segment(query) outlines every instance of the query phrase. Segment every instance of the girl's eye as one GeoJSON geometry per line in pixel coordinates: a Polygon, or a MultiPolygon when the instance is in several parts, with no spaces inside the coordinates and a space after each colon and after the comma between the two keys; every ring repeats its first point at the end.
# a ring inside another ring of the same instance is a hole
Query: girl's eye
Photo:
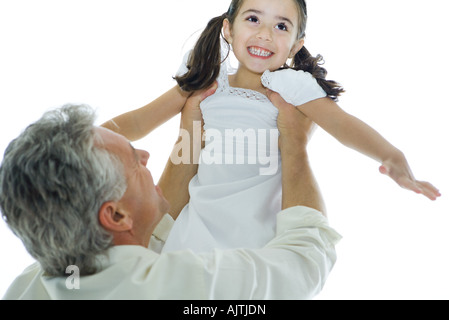
{"type": "Polygon", "coordinates": [[[255,23],[259,22],[259,19],[255,16],[249,16],[251,17],[247,18],[247,21],[255,23]]]}
{"type": "Polygon", "coordinates": [[[287,26],[283,23],[279,23],[281,24],[276,25],[276,28],[282,31],[288,31],[288,30],[287,26]]]}

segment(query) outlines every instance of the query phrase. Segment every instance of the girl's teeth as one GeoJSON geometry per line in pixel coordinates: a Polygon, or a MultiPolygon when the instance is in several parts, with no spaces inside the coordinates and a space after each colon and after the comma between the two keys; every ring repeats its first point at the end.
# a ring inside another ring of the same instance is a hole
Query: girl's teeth
{"type": "Polygon", "coordinates": [[[259,56],[266,57],[270,56],[272,53],[268,51],[260,49],[261,48],[256,48],[251,47],[249,50],[251,54],[259,56]]]}

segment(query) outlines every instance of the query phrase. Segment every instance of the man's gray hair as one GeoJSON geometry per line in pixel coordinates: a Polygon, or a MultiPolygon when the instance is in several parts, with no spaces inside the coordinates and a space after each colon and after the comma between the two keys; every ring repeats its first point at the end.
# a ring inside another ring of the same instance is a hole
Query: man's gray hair
{"type": "Polygon", "coordinates": [[[10,143],[5,152],[0,171],[0,207],[3,218],[11,229],[23,242],[29,253],[38,260],[42,267],[50,276],[63,276],[68,265],[78,265],[81,275],[96,273],[96,258],[113,245],[112,235],[99,224],[98,212],[104,202],[120,200],[127,188],[123,165],[117,157],[100,147],[101,139],[94,129],[95,112],[87,105],[67,105],[56,110],[45,113],[42,118],[30,126],[17,138],[10,143]]]}

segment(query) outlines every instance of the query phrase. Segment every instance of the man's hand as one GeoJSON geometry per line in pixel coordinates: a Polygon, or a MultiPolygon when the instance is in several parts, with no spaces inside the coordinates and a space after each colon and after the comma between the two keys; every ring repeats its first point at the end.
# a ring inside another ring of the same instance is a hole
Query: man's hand
{"type": "Polygon", "coordinates": [[[267,89],[267,95],[271,102],[278,108],[279,112],[277,123],[280,134],[279,148],[281,148],[286,145],[296,148],[301,148],[305,149],[313,134],[316,128],[316,124],[309,119],[300,111],[294,106],[288,103],[277,93],[267,89]]]}
{"type": "Polygon", "coordinates": [[[214,94],[218,86],[216,81],[210,88],[199,91],[194,92],[187,100],[181,112],[181,128],[189,131],[192,129],[194,121],[201,121],[203,124],[203,119],[202,114],[200,108],[200,103],[208,97],[214,94]]]}
{"type": "Polygon", "coordinates": [[[282,165],[282,209],[297,206],[304,206],[316,209],[326,215],[325,205],[320,191],[309,164],[307,153],[307,144],[311,138],[315,128],[315,124],[311,121],[295,107],[287,102],[277,93],[268,90],[267,95],[271,102],[279,109],[278,122],[278,128],[280,132],[279,145],[281,153],[282,165]]]}
{"type": "MultiPolygon", "coordinates": [[[[181,112],[181,129],[188,131],[190,138],[189,152],[192,160],[188,163],[182,163],[175,165],[170,158],[167,163],[164,171],[159,181],[159,187],[163,190],[165,198],[170,202],[170,209],[168,213],[176,220],[181,211],[190,200],[188,189],[188,185],[197,172],[199,163],[194,161],[200,154],[193,154],[194,150],[201,151],[194,148],[193,143],[194,139],[192,138],[193,134],[194,122],[202,122],[202,114],[200,108],[200,103],[215,92],[217,88],[216,82],[211,88],[193,93],[187,100],[181,112]]],[[[176,144],[171,154],[178,158],[180,151],[176,144]]]]}

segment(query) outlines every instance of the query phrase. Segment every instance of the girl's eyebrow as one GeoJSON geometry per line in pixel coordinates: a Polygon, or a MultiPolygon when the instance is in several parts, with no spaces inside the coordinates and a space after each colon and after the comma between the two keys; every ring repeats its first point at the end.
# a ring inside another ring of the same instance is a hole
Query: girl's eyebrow
{"type": "MultiPolygon", "coordinates": [[[[244,15],[248,13],[254,13],[259,15],[263,15],[266,14],[262,11],[255,9],[249,9],[242,13],[242,15],[244,15]]],[[[288,18],[286,17],[280,16],[276,16],[275,18],[288,23],[294,26],[293,22],[288,18]]]]}

